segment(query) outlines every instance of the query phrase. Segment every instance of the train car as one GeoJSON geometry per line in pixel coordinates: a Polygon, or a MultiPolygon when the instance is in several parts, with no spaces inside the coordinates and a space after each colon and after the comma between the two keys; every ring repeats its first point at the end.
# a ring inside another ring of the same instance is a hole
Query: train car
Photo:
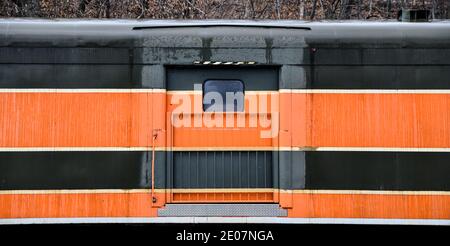
{"type": "Polygon", "coordinates": [[[377,22],[218,21],[46,20],[22,19],[1,19],[0,24],[0,223],[203,223],[294,223],[419,224],[450,225],[450,21],[436,21],[425,23],[377,22]]]}

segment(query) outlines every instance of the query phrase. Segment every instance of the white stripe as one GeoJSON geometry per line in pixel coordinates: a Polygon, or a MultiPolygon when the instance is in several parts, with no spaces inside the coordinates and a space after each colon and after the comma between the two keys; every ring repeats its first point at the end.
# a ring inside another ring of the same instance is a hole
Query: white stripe
{"type": "MultiPolygon", "coordinates": [[[[245,91],[245,95],[273,94],[282,93],[289,93],[312,94],[450,94],[450,90],[440,89],[280,89],[277,91],[245,91]]],[[[184,94],[188,95],[193,94],[202,94],[201,90],[196,91],[194,90],[182,90],[178,91],[167,91],[167,94],[184,94]]]]}
{"type": "MultiPolygon", "coordinates": [[[[55,151],[149,151],[153,149],[150,147],[0,147],[0,152],[19,152],[23,151],[26,152],[34,152],[55,151]]],[[[158,147],[154,149],[158,151],[162,150],[166,150],[165,149],[164,147],[158,147]]]]}
{"type": "Polygon", "coordinates": [[[38,88],[26,89],[17,89],[13,88],[11,89],[0,89],[0,93],[164,93],[167,91],[164,89],[58,89],[42,89],[38,88]]]}
{"type": "MultiPolygon", "coordinates": [[[[71,189],[73,190],[65,189],[57,190],[1,190],[0,195],[32,195],[47,194],[51,195],[60,194],[123,194],[144,193],[151,193],[151,189],[71,189]]],[[[155,192],[159,193],[163,193],[167,190],[163,189],[155,189],[155,192]]]]}
{"type": "Polygon", "coordinates": [[[281,151],[352,151],[381,152],[450,152],[450,148],[408,148],[388,147],[279,147],[278,150],[281,151]]]}
{"type": "MultiPolygon", "coordinates": [[[[151,151],[153,147],[0,147],[0,152],[34,152],[57,151],[151,151]]],[[[155,150],[158,151],[241,151],[245,150],[258,151],[275,151],[279,149],[276,147],[156,147],[155,150]]]]}
{"type": "Polygon", "coordinates": [[[279,147],[278,150],[281,151],[350,151],[381,152],[450,152],[450,148],[409,148],[389,147],[279,147]]]}
{"type": "Polygon", "coordinates": [[[450,90],[430,89],[397,89],[399,90],[393,89],[280,89],[279,92],[282,93],[293,93],[316,94],[450,94],[450,90]]]}
{"type": "Polygon", "coordinates": [[[450,152],[450,148],[407,148],[387,147],[317,147],[310,150],[317,151],[359,151],[378,152],[450,152]]]}
{"type": "Polygon", "coordinates": [[[172,95],[201,95],[202,93],[202,91],[200,90],[182,90],[178,91],[166,91],[167,94],[172,95]]]}
{"type": "MultiPolygon", "coordinates": [[[[57,151],[151,151],[153,147],[0,147],[0,152],[34,152],[57,151]]],[[[270,151],[279,149],[274,147],[156,147],[155,150],[158,151],[240,151],[244,150],[259,151],[270,151]]]]}
{"type": "Polygon", "coordinates": [[[245,95],[259,95],[272,94],[270,95],[274,94],[275,95],[279,93],[279,91],[245,91],[245,93],[244,91],[245,95]]]}
{"type": "MultiPolygon", "coordinates": [[[[450,90],[440,89],[397,89],[399,90],[391,89],[281,89],[278,91],[245,91],[245,94],[266,94],[287,93],[322,94],[450,94],[450,90]]],[[[16,88],[4,88],[0,89],[0,93],[163,93],[167,92],[169,94],[201,94],[202,91],[187,90],[173,91],[168,91],[165,89],[74,89],[52,88],[26,88],[22,89],[16,88]]]]}
{"type": "MultiPolygon", "coordinates": [[[[248,146],[244,147],[156,147],[155,151],[243,151],[247,150],[254,151],[348,151],[363,152],[361,151],[370,152],[450,152],[450,148],[407,148],[385,147],[316,147],[318,148],[310,147],[251,147],[248,146]]],[[[153,147],[0,147],[0,152],[33,152],[56,151],[151,151],[153,147]]]]}
{"type": "Polygon", "coordinates": [[[416,196],[450,196],[450,191],[407,191],[381,190],[280,190],[281,193],[305,194],[323,194],[354,195],[395,195],[416,196]]]}
{"type": "MultiPolygon", "coordinates": [[[[53,190],[0,190],[0,195],[24,195],[47,194],[51,195],[60,194],[120,194],[143,193],[150,193],[152,189],[55,189],[53,190]]],[[[255,189],[241,188],[230,189],[226,188],[220,188],[216,189],[155,189],[155,193],[163,193],[167,192],[178,193],[212,193],[210,192],[221,193],[244,192],[248,193],[271,192],[277,191],[277,189],[267,188],[253,188],[255,189]]]]}
{"type": "MultiPolygon", "coordinates": [[[[231,189],[225,188],[220,188],[216,189],[155,189],[155,192],[160,193],[170,192],[177,193],[215,193],[238,192],[278,192],[286,194],[334,194],[365,195],[394,195],[417,196],[421,195],[426,196],[450,196],[450,191],[407,191],[379,190],[305,190],[280,190],[273,188],[254,188],[256,189],[240,188],[231,189]]],[[[150,193],[151,189],[57,189],[55,190],[0,190],[0,195],[17,195],[54,194],[118,194],[141,193],[150,193]]]]}
{"type": "Polygon", "coordinates": [[[244,147],[167,147],[168,152],[169,151],[247,151],[245,150],[254,151],[274,151],[278,150],[278,147],[256,147],[246,146],[244,147]]]}
{"type": "MultiPolygon", "coordinates": [[[[179,90],[175,91],[173,90],[171,91],[167,91],[167,94],[174,95],[201,95],[203,91],[199,90],[179,90]]],[[[258,95],[273,94],[277,94],[280,92],[276,90],[272,91],[266,91],[260,90],[262,91],[245,91],[244,94],[247,95],[258,95]]]]}
{"type": "Polygon", "coordinates": [[[202,223],[231,223],[254,224],[363,224],[386,225],[443,225],[450,226],[450,220],[444,219],[377,219],[355,218],[291,218],[269,217],[91,217],[87,218],[26,218],[0,219],[0,224],[72,224],[95,223],[179,223],[187,223],[191,224],[202,223]]]}

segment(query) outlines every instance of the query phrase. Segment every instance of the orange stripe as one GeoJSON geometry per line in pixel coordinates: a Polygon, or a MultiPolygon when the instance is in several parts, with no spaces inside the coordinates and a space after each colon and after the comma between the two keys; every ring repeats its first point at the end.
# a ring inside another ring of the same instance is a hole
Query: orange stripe
{"type": "MultiPolygon", "coordinates": [[[[407,195],[385,194],[334,194],[312,193],[299,193],[289,194],[281,191],[280,200],[292,199],[292,208],[288,209],[288,217],[313,218],[386,218],[409,219],[450,219],[450,195],[407,195]]],[[[157,213],[157,208],[152,207],[149,193],[93,193],[71,194],[51,193],[53,194],[0,194],[0,218],[80,217],[154,217],[157,213]]],[[[157,193],[158,200],[164,201],[165,193],[157,193]]],[[[261,196],[264,194],[252,194],[261,196]]],[[[218,197],[223,195],[219,192],[218,197]]]]}
{"type": "Polygon", "coordinates": [[[162,93],[118,93],[97,92],[93,93],[0,93],[0,147],[147,147],[151,145],[152,129],[161,129],[156,143],[158,147],[165,146],[186,147],[234,147],[238,148],[279,146],[284,147],[389,147],[412,148],[450,148],[450,94],[352,94],[316,93],[312,94],[296,93],[280,93],[280,127],[279,138],[269,139],[260,137],[261,130],[268,130],[260,126],[256,127],[227,128],[219,127],[188,127],[176,128],[172,137],[169,119],[172,111],[176,106],[169,103],[173,95],[162,93]],[[166,144],[166,133],[169,140],[166,144]]]}
{"type": "Polygon", "coordinates": [[[319,218],[387,218],[410,219],[450,219],[450,196],[446,195],[396,195],[374,194],[298,194],[294,193],[292,198],[289,198],[290,194],[280,193],[280,199],[292,199],[293,203],[292,209],[288,213],[288,217],[319,218]]]}
{"type": "MultiPolygon", "coordinates": [[[[79,147],[142,146],[150,146],[151,128],[164,128],[165,120],[160,117],[152,117],[152,112],[163,114],[165,98],[165,93],[0,93],[0,147],[79,147]]],[[[159,144],[163,145],[165,143],[160,141],[159,144]]]]}
{"type": "MultiPolygon", "coordinates": [[[[179,128],[173,128],[173,147],[179,147],[183,148],[190,147],[235,147],[242,148],[249,147],[253,148],[258,147],[273,147],[273,143],[277,139],[265,138],[261,138],[261,131],[266,130],[270,130],[260,127],[209,127],[211,128],[203,127],[181,127],[179,128]]],[[[249,116],[245,116],[246,120],[248,120],[249,116]]]]}
{"type": "MultiPolygon", "coordinates": [[[[322,146],[329,147],[381,147],[444,148],[450,147],[450,95],[446,94],[321,94],[283,94],[281,106],[283,120],[280,124],[293,134],[286,134],[292,137],[292,146],[299,147],[307,146],[312,147],[318,147],[322,146]],[[288,113],[292,111],[292,118],[287,117],[288,113]]],[[[280,141],[282,145],[289,144],[286,137],[280,141]]]]}
{"type": "MultiPolygon", "coordinates": [[[[301,93],[283,93],[279,95],[280,125],[279,137],[272,139],[259,138],[261,131],[268,129],[257,126],[253,128],[249,127],[232,129],[197,127],[187,127],[174,129],[174,147],[268,147],[272,146],[289,147],[394,147],[407,148],[450,148],[450,94],[444,94],[354,94],[344,93],[340,94],[318,93],[311,94],[301,93]]],[[[174,110],[169,106],[168,111],[174,110]]]]}
{"type": "MultiPolygon", "coordinates": [[[[157,212],[156,208],[151,208],[151,195],[147,193],[84,193],[82,194],[4,194],[0,195],[0,218],[28,218],[51,217],[141,217],[156,216],[157,212]]],[[[164,199],[164,194],[157,194],[158,198],[164,199]]]]}

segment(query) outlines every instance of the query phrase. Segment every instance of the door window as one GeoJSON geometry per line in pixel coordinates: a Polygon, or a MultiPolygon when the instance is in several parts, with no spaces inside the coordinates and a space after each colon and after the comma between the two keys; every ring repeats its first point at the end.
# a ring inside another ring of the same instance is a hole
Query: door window
{"type": "Polygon", "coordinates": [[[203,111],[210,111],[235,112],[240,112],[244,111],[244,83],[240,80],[220,80],[213,79],[207,80],[203,83],[203,111]]]}

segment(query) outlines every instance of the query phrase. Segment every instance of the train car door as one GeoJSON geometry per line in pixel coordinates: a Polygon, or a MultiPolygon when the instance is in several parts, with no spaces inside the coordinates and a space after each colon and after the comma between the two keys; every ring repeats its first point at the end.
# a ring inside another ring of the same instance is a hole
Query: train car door
{"type": "Polygon", "coordinates": [[[278,199],[277,187],[278,159],[276,150],[278,127],[278,68],[269,66],[230,66],[176,66],[166,67],[167,102],[167,161],[168,203],[276,203],[278,199]]]}

